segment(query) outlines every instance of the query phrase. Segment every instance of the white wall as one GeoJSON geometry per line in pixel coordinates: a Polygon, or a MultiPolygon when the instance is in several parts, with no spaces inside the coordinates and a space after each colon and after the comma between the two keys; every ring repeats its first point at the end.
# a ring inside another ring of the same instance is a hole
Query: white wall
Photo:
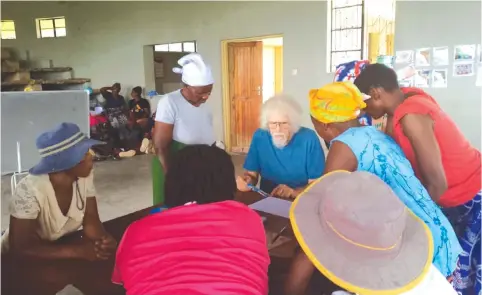
{"type": "MultiPolygon", "coordinates": [[[[334,75],[326,73],[327,39],[327,3],[322,1],[310,2],[158,2],[151,1],[111,2],[93,1],[89,2],[23,2],[2,2],[2,18],[16,21],[17,40],[2,40],[2,46],[18,47],[25,56],[25,50],[29,49],[32,58],[53,59],[56,66],[73,66],[76,77],[90,77],[94,87],[109,85],[116,81],[122,83],[126,91],[137,85],[154,85],[153,77],[145,77],[145,71],[152,73],[152,51],[146,50],[145,45],[149,45],[196,39],[199,51],[212,66],[215,80],[221,82],[221,40],[266,35],[283,34],[284,91],[298,99],[305,110],[304,125],[312,127],[308,114],[307,94],[310,89],[332,81],[334,75]],[[36,17],[66,16],[67,37],[59,39],[37,39],[34,21],[36,17]],[[297,70],[297,76],[291,75],[293,69],[297,70]]],[[[443,45],[448,44],[448,37],[452,45],[480,40],[480,2],[444,1],[397,1],[396,48],[443,45]]],[[[474,84],[462,84],[451,90],[451,97],[444,98],[442,105],[454,118],[473,143],[480,143],[480,90],[468,92],[464,90],[474,84]]],[[[221,140],[223,131],[220,83],[215,86],[209,104],[213,110],[216,133],[221,140]]]]}
{"type": "Polygon", "coordinates": [[[398,1],[396,7],[395,50],[414,50],[418,48],[430,47],[449,46],[450,66],[444,67],[431,67],[431,69],[448,69],[448,88],[426,88],[425,90],[434,96],[443,109],[449,114],[473,145],[481,149],[481,87],[475,87],[475,76],[469,77],[453,77],[452,64],[454,45],[473,44],[481,44],[481,1],[398,1]]]}
{"type": "MultiPolygon", "coordinates": [[[[66,65],[74,67],[76,77],[90,77],[94,87],[109,85],[116,81],[122,83],[125,89],[138,85],[146,85],[144,70],[144,61],[149,59],[143,45],[168,43],[176,41],[196,40],[199,51],[212,66],[215,80],[221,82],[221,50],[220,41],[226,39],[277,34],[284,34],[284,91],[298,98],[305,111],[304,122],[307,126],[311,126],[308,115],[307,93],[309,89],[331,81],[333,75],[326,73],[326,2],[179,2],[61,2],[31,2],[27,3],[23,2],[1,2],[2,19],[11,19],[15,21],[17,33],[17,40],[3,40],[2,46],[17,47],[23,51],[29,48],[32,58],[54,59],[54,65],[66,65]],[[67,37],[59,39],[36,39],[34,18],[65,15],[67,27],[67,37]],[[292,69],[297,69],[297,76],[290,75],[292,69]]],[[[214,114],[214,125],[219,139],[223,136],[221,89],[219,82],[215,87],[209,102],[214,114]]]]}

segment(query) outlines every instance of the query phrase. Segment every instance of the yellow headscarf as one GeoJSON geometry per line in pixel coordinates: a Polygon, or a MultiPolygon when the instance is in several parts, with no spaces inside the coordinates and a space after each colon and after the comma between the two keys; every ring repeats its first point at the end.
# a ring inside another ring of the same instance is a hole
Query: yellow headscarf
{"type": "Polygon", "coordinates": [[[318,89],[313,89],[309,91],[310,107],[310,112],[311,116],[320,122],[327,123],[346,122],[357,118],[360,114],[360,110],[365,108],[364,96],[352,82],[345,81],[343,82],[336,82],[328,84],[318,89]]]}

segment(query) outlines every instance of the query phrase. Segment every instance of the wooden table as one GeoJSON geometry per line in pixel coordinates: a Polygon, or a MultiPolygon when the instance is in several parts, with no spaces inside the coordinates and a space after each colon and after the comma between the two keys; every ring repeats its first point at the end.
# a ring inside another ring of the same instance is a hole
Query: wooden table
{"type": "MultiPolygon", "coordinates": [[[[114,258],[105,261],[93,262],[72,259],[66,260],[25,259],[13,258],[8,255],[2,255],[1,264],[1,273],[2,279],[1,290],[3,295],[45,295],[52,295],[61,290],[68,284],[72,284],[86,295],[108,295],[125,294],[123,287],[111,284],[111,276],[114,263],[114,258]]],[[[269,273],[270,281],[270,294],[280,294],[281,287],[296,245],[294,241],[291,230],[287,230],[279,241],[270,247],[271,264],[269,273]]],[[[125,230],[131,223],[149,214],[151,208],[147,208],[103,223],[105,228],[118,242],[120,240],[125,230]]],[[[265,224],[268,237],[272,237],[290,222],[286,218],[260,213],[268,218],[265,224]]],[[[246,204],[250,204],[261,199],[256,193],[238,193],[236,200],[246,204]]],[[[80,231],[64,238],[59,243],[80,240],[80,231]]]]}

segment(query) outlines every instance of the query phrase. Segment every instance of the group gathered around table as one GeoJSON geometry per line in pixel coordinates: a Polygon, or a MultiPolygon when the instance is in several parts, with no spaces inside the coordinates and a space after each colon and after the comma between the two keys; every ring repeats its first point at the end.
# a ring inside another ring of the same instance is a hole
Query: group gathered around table
{"type": "Polygon", "coordinates": [[[120,83],[99,89],[107,102],[102,111],[114,132],[108,131],[97,138],[87,138],[74,123],[64,123],[38,136],[36,143],[41,159],[18,184],[10,201],[10,225],[2,235],[2,294],[54,294],[71,284],[85,294],[172,295],[265,295],[269,294],[364,295],[481,295],[481,156],[432,97],[421,89],[399,87],[396,73],[386,65],[357,61],[340,65],[333,83],[307,91],[312,129],[301,126],[303,112],[299,102],[284,94],[275,95],[263,104],[259,130],[254,133],[241,176],[236,174],[231,157],[216,140],[210,109],[206,104],[214,85],[211,69],[198,53],[183,56],[174,72],[182,76],[182,89],[163,95],[153,115],[140,87],[132,89],[132,99],[128,104],[120,94],[120,83]],[[152,160],[153,206],[103,223],[99,217],[94,182],[94,157],[101,152],[123,157],[147,151],[157,154],[152,160]],[[288,218],[255,211],[248,206],[267,196],[293,201],[288,218]],[[371,126],[371,120],[386,119],[382,127],[371,126]],[[330,149],[325,157],[320,137],[330,149]]]}

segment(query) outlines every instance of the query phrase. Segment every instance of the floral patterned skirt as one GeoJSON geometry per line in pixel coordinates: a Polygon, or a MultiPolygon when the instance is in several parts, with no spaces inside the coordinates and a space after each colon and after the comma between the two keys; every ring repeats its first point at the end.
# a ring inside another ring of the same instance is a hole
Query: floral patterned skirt
{"type": "Polygon", "coordinates": [[[453,278],[452,284],[459,295],[481,295],[481,232],[481,191],[471,200],[465,204],[454,208],[444,208],[444,212],[453,226],[458,237],[463,250],[460,256],[453,278]]]}

